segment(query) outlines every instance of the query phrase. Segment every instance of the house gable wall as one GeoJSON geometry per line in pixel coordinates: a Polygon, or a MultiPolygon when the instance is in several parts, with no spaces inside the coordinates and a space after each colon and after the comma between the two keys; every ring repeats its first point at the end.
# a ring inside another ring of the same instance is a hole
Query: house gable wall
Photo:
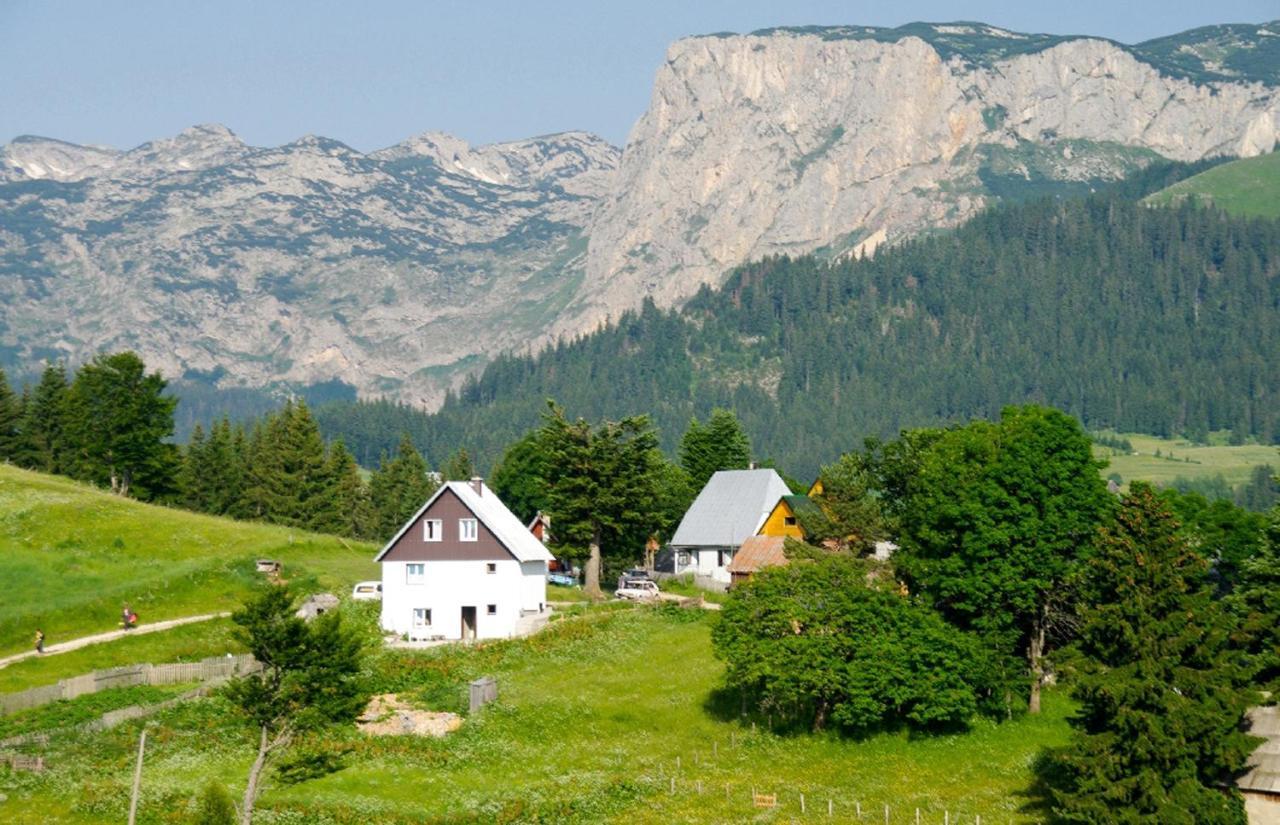
{"type": "Polygon", "coordinates": [[[472,512],[452,490],[445,489],[425,512],[421,514],[409,528],[382,557],[382,561],[402,562],[413,561],[501,561],[512,560],[513,556],[482,521],[472,512]],[[441,519],[443,534],[440,542],[425,542],[422,522],[431,519],[441,519]],[[459,541],[459,519],[475,518],[477,522],[477,540],[472,542],[459,541]]]}

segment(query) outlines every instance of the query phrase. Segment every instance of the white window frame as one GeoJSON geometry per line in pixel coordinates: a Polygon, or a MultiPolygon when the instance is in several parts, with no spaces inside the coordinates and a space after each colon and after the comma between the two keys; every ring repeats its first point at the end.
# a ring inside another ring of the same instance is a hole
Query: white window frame
{"type": "Polygon", "coordinates": [[[430,628],[432,623],[431,608],[412,608],[412,626],[416,629],[430,628]],[[422,621],[418,621],[421,614],[422,621]]]}
{"type": "Polygon", "coordinates": [[[405,567],[406,573],[406,584],[422,584],[425,580],[425,563],[417,562],[412,563],[407,563],[405,567]]]}
{"type": "Polygon", "coordinates": [[[423,538],[424,542],[438,542],[442,541],[443,535],[443,523],[441,519],[423,519],[423,538]]]}
{"type": "Polygon", "coordinates": [[[459,541],[468,542],[474,542],[478,540],[478,521],[474,518],[463,518],[459,520],[459,541]]]}

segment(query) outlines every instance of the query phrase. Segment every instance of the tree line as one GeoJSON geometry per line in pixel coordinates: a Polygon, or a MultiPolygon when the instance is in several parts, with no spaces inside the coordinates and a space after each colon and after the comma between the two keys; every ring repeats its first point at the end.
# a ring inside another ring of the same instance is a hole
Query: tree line
{"type": "Polygon", "coordinates": [[[1240,218],[1190,204],[1156,209],[1117,197],[1031,202],[993,208],[953,231],[906,242],[866,260],[824,261],[816,257],[772,258],[738,268],[719,289],[705,289],[679,311],[664,311],[648,303],[601,330],[530,356],[501,356],[429,416],[390,402],[324,405],[318,412],[324,429],[375,455],[408,429],[425,452],[467,443],[481,465],[494,462],[503,448],[538,423],[543,399],[552,398],[594,421],[647,413],[662,435],[661,447],[672,453],[684,423],[717,407],[734,408],[760,454],[807,477],[866,436],[891,437],[904,428],[996,417],[1007,403],[1044,403],[1066,410],[1092,428],[1206,439],[1210,431],[1229,430],[1234,439],[1278,443],[1280,417],[1265,391],[1280,380],[1280,221],[1240,218]]]}
{"type": "Polygon", "coordinates": [[[1280,687],[1280,513],[1250,513],[1228,502],[1135,483],[1125,496],[1110,495],[1097,470],[1088,435],[1074,418],[1050,407],[1007,407],[997,420],[905,431],[887,443],[872,439],[822,469],[814,506],[797,512],[807,541],[787,541],[787,566],[765,569],[734,591],[712,632],[715,651],[726,663],[725,682],[753,712],[784,726],[836,727],[855,735],[902,726],[928,732],[964,729],[979,713],[998,718],[1039,710],[1041,688],[1051,677],[1068,688],[1081,709],[1070,719],[1073,739],[1041,760],[1039,796],[1057,822],[1244,823],[1242,800],[1231,788],[1257,741],[1245,735],[1244,711],[1280,687]],[[898,548],[887,561],[868,555],[879,538],[891,537],[898,548]]]}

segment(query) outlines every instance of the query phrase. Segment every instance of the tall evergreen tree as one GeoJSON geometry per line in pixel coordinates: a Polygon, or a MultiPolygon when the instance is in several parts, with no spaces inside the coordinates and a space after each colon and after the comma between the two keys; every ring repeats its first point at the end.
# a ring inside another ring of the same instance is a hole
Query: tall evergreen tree
{"type": "Polygon", "coordinates": [[[208,450],[203,425],[196,423],[182,452],[182,463],[177,475],[178,499],[182,506],[198,512],[212,512],[210,501],[210,492],[214,482],[208,471],[208,450]]]}
{"type": "Polygon", "coordinates": [[[451,481],[468,481],[476,475],[476,469],[466,447],[459,447],[449,458],[441,469],[444,480],[451,481]]]}
{"type": "Polygon", "coordinates": [[[525,523],[531,521],[537,512],[546,510],[548,498],[546,479],[547,472],[545,450],[540,440],[538,430],[532,430],[510,445],[491,474],[490,485],[507,507],[525,523]]]}
{"type": "Polygon", "coordinates": [[[245,448],[243,427],[233,426],[225,417],[211,427],[205,449],[205,469],[208,479],[208,493],[207,512],[220,515],[229,515],[234,513],[243,493],[245,469],[245,448]]]}
{"type": "Polygon", "coordinates": [[[1228,601],[1241,619],[1245,650],[1250,654],[1256,672],[1255,682],[1274,696],[1280,695],[1280,506],[1269,514],[1264,540],[1256,555],[1243,562],[1240,583],[1228,601]]]}
{"type": "Polygon", "coordinates": [[[1061,771],[1054,779],[1053,798],[1060,819],[1078,823],[1168,823],[1172,825],[1244,825],[1243,805],[1231,786],[1253,748],[1253,740],[1242,732],[1243,713],[1257,692],[1238,688],[1246,676],[1228,640],[1233,623],[1221,603],[1214,601],[1208,579],[1208,564],[1188,547],[1167,507],[1144,485],[1136,485],[1107,528],[1103,529],[1087,568],[1088,603],[1083,609],[1079,645],[1082,656],[1074,694],[1082,706],[1071,722],[1076,734],[1058,760],[1061,771]]]}
{"type": "Polygon", "coordinates": [[[717,470],[746,469],[751,462],[751,447],[750,442],[735,414],[730,410],[718,408],[713,410],[706,424],[701,424],[696,417],[691,420],[679,446],[680,463],[688,475],[695,490],[700,490],[717,470]]]}
{"type": "Polygon", "coordinates": [[[20,422],[22,411],[19,398],[12,390],[4,371],[0,368],[0,464],[14,461],[18,458],[19,446],[20,422]]]}
{"type": "Polygon", "coordinates": [[[327,472],[334,485],[335,506],[332,521],[314,524],[314,529],[354,538],[363,538],[370,534],[371,505],[368,487],[362,477],[356,461],[339,438],[330,445],[327,472]]]}
{"type": "Polygon", "coordinates": [[[427,463],[417,450],[409,436],[403,434],[396,455],[388,460],[386,456],[370,479],[370,494],[372,511],[373,539],[386,542],[435,492],[439,485],[430,474],[427,463]]]}
{"type": "Polygon", "coordinates": [[[67,472],[67,442],[66,437],[68,394],[69,388],[65,366],[60,363],[46,365],[39,382],[24,407],[21,423],[17,462],[23,466],[47,473],[67,472]]]}
{"type": "Polygon", "coordinates": [[[68,393],[67,439],[72,470],[77,477],[108,486],[119,495],[139,494],[143,497],[155,497],[170,489],[177,459],[175,449],[164,441],[173,434],[173,417],[177,399],[162,395],[167,383],[158,372],[148,374],[142,360],[132,352],[102,355],[79,369],[68,393]]]}
{"type": "Polygon", "coordinates": [[[658,462],[657,437],[647,417],[637,416],[618,422],[607,421],[594,428],[586,420],[568,421],[562,408],[549,401],[541,436],[547,452],[549,507],[553,528],[553,546],[569,557],[586,558],[584,592],[591,598],[601,598],[600,578],[602,559],[606,554],[621,558],[638,558],[649,536],[656,530],[661,520],[658,490],[661,468],[658,462]]]}

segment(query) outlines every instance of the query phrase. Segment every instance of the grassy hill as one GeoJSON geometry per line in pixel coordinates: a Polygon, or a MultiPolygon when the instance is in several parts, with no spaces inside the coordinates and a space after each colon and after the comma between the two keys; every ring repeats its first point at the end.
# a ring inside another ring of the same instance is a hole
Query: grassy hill
{"type": "MultiPolygon", "coordinates": [[[[1071,704],[1059,691],[1047,694],[1044,714],[1001,723],[979,720],[971,732],[931,737],[891,731],[855,741],[835,734],[768,733],[765,717],[743,718],[738,702],[717,693],[723,666],[712,656],[708,614],[639,608],[563,619],[531,639],[410,652],[384,650],[370,664],[377,691],[392,691],[423,708],[458,709],[468,679],[490,674],[499,680],[499,700],[444,740],[329,731],[304,746],[317,765],[324,756],[332,769],[269,782],[261,803],[263,821],[333,823],[549,823],[852,822],[860,804],[864,822],[882,822],[885,804],[895,825],[910,825],[917,807],[924,822],[975,822],[1009,825],[1044,820],[1032,807],[1033,764],[1042,748],[1064,744],[1071,704]],[[751,805],[751,790],[778,794],[778,810],[758,810],[751,805]]],[[[151,720],[139,823],[176,822],[208,778],[217,778],[239,795],[256,740],[217,697],[165,712],[151,720]]],[[[92,823],[124,820],[139,722],[100,734],[55,736],[44,750],[51,769],[0,800],[0,820],[17,822],[24,813],[44,822],[92,823]]]]}
{"type": "Polygon", "coordinates": [[[1095,444],[1095,456],[1108,461],[1108,465],[1102,472],[1105,477],[1118,472],[1126,485],[1129,481],[1140,480],[1167,486],[1179,478],[1204,479],[1220,476],[1232,487],[1247,483],[1254,466],[1270,465],[1280,470],[1280,447],[1253,444],[1236,446],[1224,444],[1195,444],[1184,439],[1168,439],[1149,435],[1126,433],[1119,436],[1129,441],[1133,449],[1129,454],[1095,444]]]}
{"type": "Polygon", "coordinates": [[[143,622],[234,609],[261,577],[254,570],[254,559],[265,556],[283,562],[285,578],[310,588],[349,592],[353,582],[378,576],[372,545],[273,526],[232,521],[127,500],[63,478],[0,466],[0,579],[5,585],[0,604],[0,654],[27,648],[36,627],[43,628],[51,644],[70,638],[115,629],[123,603],[133,606],[143,622]]]}
{"type": "Polygon", "coordinates": [[[1275,218],[1280,216],[1280,152],[1273,152],[1267,155],[1239,160],[1217,166],[1166,188],[1149,196],[1145,202],[1158,205],[1167,205],[1190,197],[1211,202],[1229,213],[1243,216],[1275,218]]]}

